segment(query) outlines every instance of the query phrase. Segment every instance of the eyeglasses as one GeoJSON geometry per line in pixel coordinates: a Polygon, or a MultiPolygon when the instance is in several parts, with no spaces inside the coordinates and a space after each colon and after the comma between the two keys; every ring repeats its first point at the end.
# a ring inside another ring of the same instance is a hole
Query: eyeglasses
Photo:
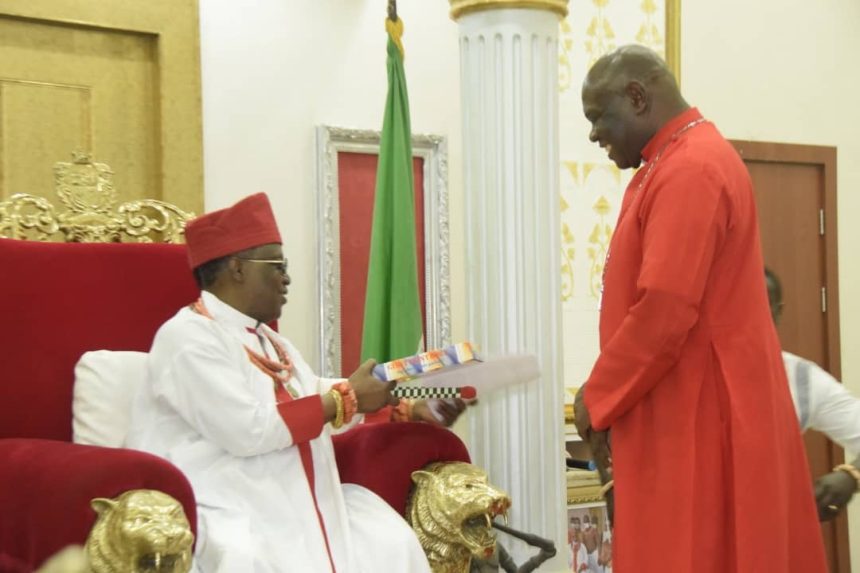
{"type": "Polygon", "coordinates": [[[258,263],[262,263],[274,265],[277,271],[282,275],[286,275],[288,267],[288,259],[285,257],[283,260],[279,259],[263,259],[249,258],[235,257],[238,259],[244,261],[258,263]]]}

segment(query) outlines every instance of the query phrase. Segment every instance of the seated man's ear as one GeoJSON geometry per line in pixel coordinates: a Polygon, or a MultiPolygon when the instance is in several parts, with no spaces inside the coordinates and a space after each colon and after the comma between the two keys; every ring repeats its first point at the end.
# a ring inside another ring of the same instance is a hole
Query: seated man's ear
{"type": "Polygon", "coordinates": [[[241,260],[235,257],[233,257],[228,260],[227,272],[232,280],[240,283],[244,281],[244,272],[243,274],[244,267],[241,260]]]}

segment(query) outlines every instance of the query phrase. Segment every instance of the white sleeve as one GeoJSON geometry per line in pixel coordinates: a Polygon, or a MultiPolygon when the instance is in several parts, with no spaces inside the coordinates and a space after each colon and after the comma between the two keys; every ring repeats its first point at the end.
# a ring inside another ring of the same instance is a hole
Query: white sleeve
{"type": "Polygon", "coordinates": [[[253,456],[293,446],[292,437],[272,399],[268,400],[258,389],[259,384],[243,369],[235,350],[226,346],[210,329],[200,328],[190,342],[185,342],[172,356],[169,364],[153,387],[157,396],[170,404],[188,424],[202,435],[234,456],[253,456]]]}
{"type": "Polygon", "coordinates": [[[810,408],[809,427],[824,433],[832,440],[847,450],[853,455],[860,453],[860,399],[854,396],[840,383],[831,375],[814,363],[809,362],[809,389],[811,400],[810,408]]]}

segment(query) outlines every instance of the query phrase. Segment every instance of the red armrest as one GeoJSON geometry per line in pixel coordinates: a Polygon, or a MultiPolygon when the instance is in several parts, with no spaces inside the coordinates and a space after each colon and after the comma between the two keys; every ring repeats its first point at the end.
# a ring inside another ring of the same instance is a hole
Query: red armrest
{"type": "Polygon", "coordinates": [[[97,497],[115,497],[126,491],[134,489],[155,489],[171,495],[182,504],[192,528],[196,534],[196,504],[190,484],[180,470],[164,459],[134,450],[96,447],[49,440],[17,439],[0,439],[0,549],[0,561],[23,562],[34,568],[68,544],[84,544],[97,514],[90,508],[90,499],[97,497]]]}
{"type": "Polygon", "coordinates": [[[403,516],[405,512],[407,499],[412,486],[411,473],[432,462],[441,461],[454,461],[471,462],[468,452],[462,441],[452,431],[423,423],[383,423],[379,424],[362,424],[347,432],[333,436],[335,455],[342,482],[363,485],[384,499],[403,516]]]}

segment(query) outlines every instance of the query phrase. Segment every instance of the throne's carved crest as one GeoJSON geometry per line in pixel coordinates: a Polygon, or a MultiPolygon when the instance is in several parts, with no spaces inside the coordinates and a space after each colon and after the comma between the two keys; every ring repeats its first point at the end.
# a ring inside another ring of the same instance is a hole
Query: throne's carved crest
{"type": "Polygon", "coordinates": [[[56,192],[69,211],[78,214],[98,213],[107,214],[112,210],[116,201],[116,193],[113,183],[113,171],[107,164],[92,162],[88,154],[75,151],[72,162],[57,162],[54,167],[56,192]]]}
{"type": "Polygon", "coordinates": [[[66,208],[65,212],[57,213],[53,205],[46,198],[24,193],[12,195],[9,200],[0,202],[0,237],[21,239],[50,240],[59,232],[65,242],[154,242],[177,243],[183,241],[185,223],[194,216],[169,203],[148,199],[127,202],[116,207],[117,198],[112,169],[105,163],[93,162],[88,154],[75,151],[72,162],[57,162],[54,167],[55,191],[66,208]]]}

